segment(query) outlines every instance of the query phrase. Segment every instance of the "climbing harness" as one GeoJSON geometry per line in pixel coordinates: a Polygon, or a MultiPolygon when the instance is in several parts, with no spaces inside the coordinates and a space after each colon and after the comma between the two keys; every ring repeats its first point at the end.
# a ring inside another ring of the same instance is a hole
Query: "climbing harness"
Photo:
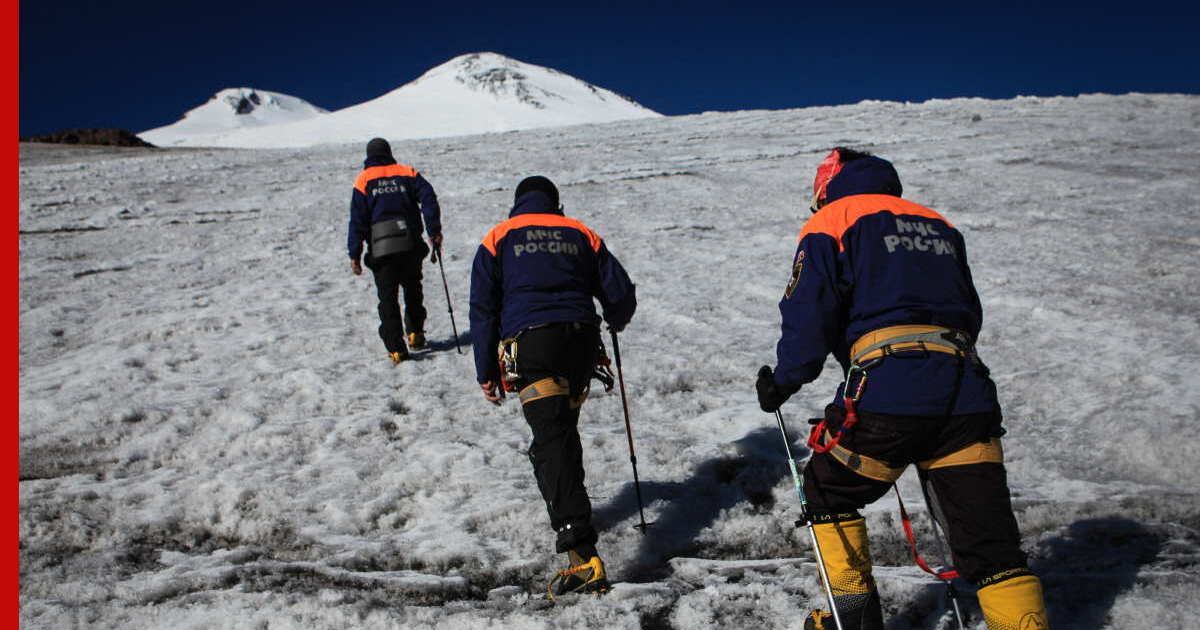
{"type": "Polygon", "coordinates": [[[854,343],[850,351],[851,358],[843,386],[843,404],[846,409],[845,418],[830,440],[822,445],[822,439],[827,432],[827,421],[823,418],[815,425],[810,433],[807,446],[817,453],[826,453],[835,448],[840,441],[859,420],[856,407],[865,389],[869,370],[877,365],[886,357],[902,352],[937,352],[954,355],[966,361],[979,362],[968,335],[964,332],[934,325],[899,325],[882,328],[865,334],[854,343]]]}
{"type": "MultiPolygon", "coordinates": [[[[504,391],[515,392],[520,389],[519,383],[522,378],[518,364],[518,341],[521,335],[530,328],[522,331],[512,338],[502,340],[499,344],[497,352],[500,378],[504,391]]],[[[611,392],[616,386],[616,377],[612,369],[612,362],[609,358],[603,341],[599,341],[597,362],[590,377],[603,383],[605,393],[611,392]]]]}

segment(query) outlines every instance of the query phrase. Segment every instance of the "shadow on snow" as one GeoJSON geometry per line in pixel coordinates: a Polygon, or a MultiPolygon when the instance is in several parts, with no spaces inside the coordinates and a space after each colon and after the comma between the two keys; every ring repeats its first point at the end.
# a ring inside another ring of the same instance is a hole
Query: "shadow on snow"
{"type": "MultiPolygon", "coordinates": [[[[679,556],[721,557],[731,555],[739,559],[747,557],[733,549],[705,548],[697,538],[703,530],[713,524],[723,511],[744,503],[751,509],[767,511],[774,507],[773,488],[785,477],[790,475],[780,435],[776,427],[768,426],[751,432],[726,447],[726,455],[707,460],[698,465],[690,478],[680,482],[641,481],[643,502],[654,514],[652,523],[639,538],[638,550],[631,564],[623,568],[621,579],[632,582],[654,581],[670,573],[667,560],[679,556]]],[[[594,522],[599,529],[608,529],[630,519],[637,520],[637,499],[634,485],[630,481],[606,504],[594,510],[594,522]]],[[[799,461],[808,453],[807,449],[794,443],[797,436],[792,435],[792,453],[799,461]]],[[[786,518],[799,516],[799,500],[787,508],[794,513],[786,518]]]]}

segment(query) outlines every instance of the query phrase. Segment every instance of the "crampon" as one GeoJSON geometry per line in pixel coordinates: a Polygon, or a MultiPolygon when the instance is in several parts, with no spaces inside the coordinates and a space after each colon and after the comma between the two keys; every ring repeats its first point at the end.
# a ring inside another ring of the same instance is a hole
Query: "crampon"
{"type": "Polygon", "coordinates": [[[559,572],[552,578],[547,587],[547,598],[553,602],[557,596],[569,594],[582,593],[601,595],[611,590],[611,585],[607,579],[603,561],[597,556],[593,556],[584,563],[579,556],[572,554],[572,566],[559,572]]]}

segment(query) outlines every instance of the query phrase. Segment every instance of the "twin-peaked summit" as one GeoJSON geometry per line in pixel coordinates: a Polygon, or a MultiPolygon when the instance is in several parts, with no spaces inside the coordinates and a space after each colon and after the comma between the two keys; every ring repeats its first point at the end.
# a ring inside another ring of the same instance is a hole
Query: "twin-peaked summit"
{"type": "Polygon", "coordinates": [[[661,116],[625,97],[549,68],[528,64],[492,52],[462,55],[432,69],[410,83],[367,102],[329,113],[294,97],[251,89],[223,90],[206,104],[189,112],[178,123],[141,133],[141,138],[160,146],[209,146],[254,148],[310,146],[319,144],[357,142],[380,135],[391,140],[463,135],[661,116]]]}

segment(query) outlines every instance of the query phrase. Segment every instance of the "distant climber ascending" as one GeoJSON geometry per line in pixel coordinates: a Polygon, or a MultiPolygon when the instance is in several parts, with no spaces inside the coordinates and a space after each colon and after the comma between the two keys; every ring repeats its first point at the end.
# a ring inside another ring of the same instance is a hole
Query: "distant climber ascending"
{"type": "Polygon", "coordinates": [[[421,266],[424,258],[431,250],[421,237],[423,215],[425,229],[433,246],[432,261],[439,254],[442,241],[439,204],[433,187],[412,167],[395,163],[388,141],[376,137],[367,144],[364,168],[355,181],[350,210],[348,248],[352,271],[356,275],[363,273],[360,262],[364,242],[368,243],[365,263],[373,272],[378,294],[379,332],[391,360],[397,364],[409,358],[409,349],[418,350],[426,346],[424,326],[426,313],[423,303],[421,266]],[[405,308],[402,317],[397,294],[403,287],[405,308]]]}

